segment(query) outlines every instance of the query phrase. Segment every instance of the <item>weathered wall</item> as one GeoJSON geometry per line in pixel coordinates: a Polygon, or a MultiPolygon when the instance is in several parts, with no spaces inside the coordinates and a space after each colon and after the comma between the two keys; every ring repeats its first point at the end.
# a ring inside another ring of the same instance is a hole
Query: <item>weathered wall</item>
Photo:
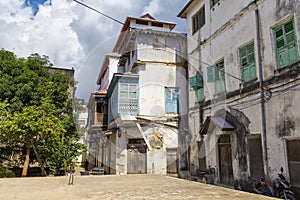
{"type": "MultiPolygon", "coordinates": [[[[287,90],[286,88],[295,86],[300,83],[298,81],[294,83],[287,86],[279,89],[283,90],[275,93],[271,99],[266,103],[267,119],[267,139],[269,151],[268,150],[269,158],[269,166],[270,176],[274,179],[282,166],[287,173],[288,169],[287,158],[286,152],[285,139],[299,139],[300,135],[300,123],[299,125],[300,117],[300,109],[299,104],[300,96],[298,92],[294,92],[299,90],[299,87],[294,88],[297,90],[287,90]]],[[[299,79],[299,76],[296,78],[299,79]]]]}
{"type": "MultiPolygon", "coordinates": [[[[241,91],[244,87],[240,80],[241,76],[238,49],[249,42],[254,41],[256,64],[256,75],[259,76],[258,65],[255,11],[255,1],[222,1],[211,10],[207,0],[198,2],[190,7],[187,13],[188,48],[189,60],[189,77],[195,76],[196,71],[202,71],[204,75],[205,104],[200,104],[204,110],[202,118],[200,115],[199,108],[194,91],[189,91],[189,128],[192,143],[190,152],[191,170],[196,171],[198,163],[196,143],[201,140],[198,134],[204,119],[209,116],[213,116],[219,110],[224,109],[230,112],[240,122],[235,124],[237,128],[232,137],[233,172],[236,180],[246,178],[251,175],[248,167],[246,138],[247,134],[262,134],[262,119],[258,84],[249,91],[241,91]],[[236,95],[219,97],[214,93],[214,83],[207,83],[207,66],[211,65],[224,58],[225,63],[225,77],[227,94],[231,92],[236,95]],[[196,33],[192,35],[192,22],[191,17],[205,4],[206,14],[206,24],[196,33]],[[244,116],[247,120],[243,121],[240,115],[244,116]]],[[[299,52],[300,36],[300,2],[295,0],[290,1],[280,0],[275,3],[271,0],[257,1],[259,11],[261,34],[261,41],[263,76],[264,80],[274,79],[276,83],[271,82],[265,87],[267,140],[268,150],[268,171],[271,178],[275,178],[281,166],[288,170],[286,151],[286,139],[299,139],[299,105],[299,94],[290,87],[297,88],[299,75],[288,78],[281,77],[275,80],[279,75],[274,45],[273,28],[294,16],[299,52]],[[295,82],[287,84],[288,81],[295,82]]],[[[206,143],[207,165],[217,166],[217,151],[214,137],[216,130],[204,137],[206,143]]]]}
{"type": "Polygon", "coordinates": [[[120,175],[125,174],[127,174],[127,145],[126,140],[125,131],[118,129],[116,135],[117,133],[116,142],[117,146],[116,151],[116,174],[120,175]]]}
{"type": "Polygon", "coordinates": [[[108,141],[108,147],[107,156],[108,156],[107,158],[108,162],[107,164],[110,168],[110,174],[116,174],[116,154],[117,150],[116,141],[118,136],[117,136],[115,132],[110,135],[109,134],[108,141]]]}

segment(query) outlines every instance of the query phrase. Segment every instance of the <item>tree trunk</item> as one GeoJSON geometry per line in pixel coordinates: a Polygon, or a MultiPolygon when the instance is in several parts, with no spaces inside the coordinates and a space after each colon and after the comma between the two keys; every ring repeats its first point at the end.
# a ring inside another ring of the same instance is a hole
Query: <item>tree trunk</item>
{"type": "Polygon", "coordinates": [[[30,147],[28,144],[26,147],[26,152],[25,159],[22,172],[22,177],[26,177],[27,175],[29,163],[30,155],[30,147]]]}
{"type": "Polygon", "coordinates": [[[42,162],[40,158],[40,156],[33,141],[34,140],[31,140],[31,144],[33,148],[35,154],[40,165],[41,171],[42,176],[47,176],[47,173],[42,162]]]}

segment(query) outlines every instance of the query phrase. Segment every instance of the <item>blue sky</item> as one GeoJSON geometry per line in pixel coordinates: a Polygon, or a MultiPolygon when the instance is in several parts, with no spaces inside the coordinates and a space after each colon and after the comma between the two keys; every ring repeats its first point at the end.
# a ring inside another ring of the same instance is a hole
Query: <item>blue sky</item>
{"type": "MultiPolygon", "coordinates": [[[[120,31],[121,25],[109,19],[70,0],[2,0],[0,4],[0,30],[0,47],[13,52],[21,57],[26,57],[32,53],[36,53],[49,56],[50,61],[57,67],[74,68],[77,83],[76,97],[81,98],[88,99],[91,92],[97,90],[96,81],[105,54],[111,53],[113,46],[120,31]]],[[[177,15],[189,0],[86,0],[82,1],[94,8],[123,22],[127,16],[132,16],[137,17],[149,12],[157,19],[178,23],[175,32],[185,32],[185,20],[178,18],[177,15]]]]}
{"type": "MultiPolygon", "coordinates": [[[[33,14],[34,16],[38,13],[39,9],[39,5],[43,5],[48,1],[46,0],[25,0],[24,5],[26,7],[31,7],[32,9],[33,14]]],[[[48,4],[49,5],[51,5],[51,0],[50,1],[48,4]]]]}

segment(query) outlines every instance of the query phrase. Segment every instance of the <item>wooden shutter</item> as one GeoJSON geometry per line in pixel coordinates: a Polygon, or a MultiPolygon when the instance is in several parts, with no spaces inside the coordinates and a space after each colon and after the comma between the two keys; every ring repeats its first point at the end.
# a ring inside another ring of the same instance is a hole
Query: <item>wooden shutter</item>
{"type": "Polygon", "coordinates": [[[276,45],[277,55],[277,60],[279,67],[285,67],[288,63],[288,53],[286,47],[285,49],[284,33],[283,26],[280,26],[275,32],[276,42],[275,40],[276,45]]]}
{"type": "Polygon", "coordinates": [[[290,21],[284,25],[284,29],[286,34],[286,39],[287,51],[289,62],[289,64],[296,62],[298,59],[298,54],[296,38],[295,30],[293,20],[290,21]]]}
{"type": "Polygon", "coordinates": [[[248,82],[256,78],[256,70],[255,59],[254,46],[254,42],[252,42],[243,47],[239,50],[240,56],[241,75],[241,77],[244,82],[248,82]]]}
{"type": "Polygon", "coordinates": [[[204,88],[201,88],[196,91],[197,101],[200,102],[201,102],[205,99],[204,94],[204,88]]]}
{"type": "Polygon", "coordinates": [[[207,82],[215,82],[216,73],[215,66],[208,66],[207,69],[207,82]]]}
{"type": "Polygon", "coordinates": [[[190,86],[191,91],[192,90],[196,90],[197,88],[197,81],[196,76],[191,77],[189,78],[190,86]]]}
{"type": "Polygon", "coordinates": [[[274,29],[275,44],[277,56],[277,61],[279,68],[282,68],[295,62],[299,60],[299,56],[298,52],[297,41],[294,24],[294,20],[293,18],[288,21],[281,25],[280,25],[274,29]]]}

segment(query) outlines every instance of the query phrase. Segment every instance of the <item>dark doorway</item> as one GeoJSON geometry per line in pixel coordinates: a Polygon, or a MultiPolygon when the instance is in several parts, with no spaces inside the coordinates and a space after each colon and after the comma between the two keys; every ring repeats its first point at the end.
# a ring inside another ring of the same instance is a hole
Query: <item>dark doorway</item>
{"type": "Polygon", "coordinates": [[[206,159],[205,144],[202,140],[201,142],[199,142],[197,143],[198,149],[198,166],[199,170],[205,170],[207,168],[206,165],[206,159]]]}
{"type": "Polygon", "coordinates": [[[295,186],[300,187],[300,152],[299,154],[300,148],[300,140],[288,140],[286,141],[287,151],[287,157],[288,161],[289,173],[291,185],[295,186]]]}
{"type": "Polygon", "coordinates": [[[170,174],[176,174],[177,172],[178,166],[177,149],[167,149],[167,173],[170,174]]]}
{"type": "Polygon", "coordinates": [[[263,163],[262,146],[261,139],[260,137],[257,137],[253,138],[248,138],[249,153],[250,171],[251,177],[254,179],[258,179],[262,177],[264,177],[264,168],[263,163]]]}
{"type": "Polygon", "coordinates": [[[219,163],[220,179],[220,183],[222,184],[229,185],[233,185],[233,176],[232,159],[232,155],[230,139],[230,135],[222,135],[219,137],[218,144],[218,149],[219,163]]]}
{"type": "Polygon", "coordinates": [[[130,174],[145,174],[146,172],[147,151],[147,147],[143,139],[129,139],[128,145],[127,148],[127,173],[130,174]]]}

